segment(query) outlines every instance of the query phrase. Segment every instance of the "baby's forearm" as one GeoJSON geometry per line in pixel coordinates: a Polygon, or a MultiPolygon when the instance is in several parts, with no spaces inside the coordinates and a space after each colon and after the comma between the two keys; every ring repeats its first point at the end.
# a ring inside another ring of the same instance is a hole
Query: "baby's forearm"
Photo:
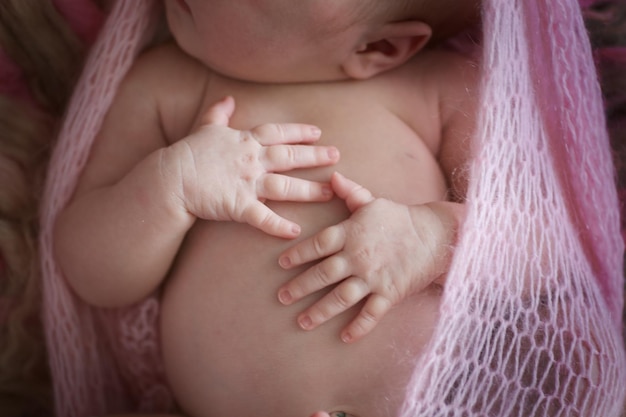
{"type": "Polygon", "coordinates": [[[188,213],[174,191],[178,185],[176,175],[163,175],[160,150],[147,157],[117,183],[79,193],[61,214],[56,225],[55,241],[57,258],[67,280],[77,293],[88,302],[99,306],[114,307],[126,305],[136,302],[150,293],[160,284],[169,269],[186,233],[196,218],[188,213]]]}

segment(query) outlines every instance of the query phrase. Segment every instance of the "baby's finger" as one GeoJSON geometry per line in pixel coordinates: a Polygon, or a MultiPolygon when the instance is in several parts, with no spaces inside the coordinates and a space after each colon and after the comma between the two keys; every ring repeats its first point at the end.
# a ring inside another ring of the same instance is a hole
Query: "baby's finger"
{"type": "Polygon", "coordinates": [[[297,320],[300,327],[305,330],[311,330],[343,312],[355,305],[370,293],[370,289],[362,279],[353,276],[345,280],[330,292],[300,315],[297,320]]]}
{"type": "Polygon", "coordinates": [[[310,143],[319,139],[321,135],[321,130],[315,126],[306,124],[290,123],[267,123],[253,128],[250,132],[260,144],[267,146],[271,145],[293,143],[310,143]]]}
{"type": "Polygon", "coordinates": [[[264,204],[258,201],[252,203],[243,213],[241,220],[264,232],[271,235],[283,238],[291,239],[296,237],[300,234],[301,230],[300,226],[295,223],[283,218],[274,212],[264,204]]]}
{"type": "Polygon", "coordinates": [[[300,242],[283,252],[279,257],[279,263],[283,268],[287,269],[329,256],[341,250],[345,244],[346,236],[345,229],[342,224],[327,227],[315,235],[300,242]]]}
{"type": "Polygon", "coordinates": [[[356,341],[369,334],[388,312],[391,309],[392,305],[388,299],[377,294],[372,294],[369,297],[364,306],[356,318],[342,331],[341,338],[345,343],[351,343],[356,341]]]}
{"type": "Polygon", "coordinates": [[[294,169],[330,165],[338,162],[340,156],[337,148],[330,146],[287,145],[275,145],[269,146],[262,149],[260,157],[260,161],[267,171],[274,172],[288,171],[294,169]]]}
{"type": "Polygon", "coordinates": [[[349,210],[353,212],[365,205],[373,201],[374,197],[371,192],[362,186],[340,174],[336,171],[331,178],[331,183],[338,197],[344,199],[349,210]]]}
{"type": "Polygon", "coordinates": [[[331,199],[333,195],[333,191],[329,184],[325,184],[307,180],[276,174],[267,174],[261,180],[257,182],[257,196],[262,199],[267,199],[277,201],[302,201],[306,202],[315,201],[327,201],[331,199]]]}
{"type": "Polygon", "coordinates": [[[290,305],[311,294],[343,280],[350,275],[350,264],[342,257],[337,255],[329,258],[313,266],[301,274],[292,279],[281,287],[278,292],[279,301],[283,304],[290,305]]]}
{"type": "Polygon", "coordinates": [[[201,125],[211,124],[223,126],[228,126],[230,119],[234,112],[235,108],[235,102],[233,97],[227,96],[221,100],[211,106],[205,113],[201,119],[201,125]]]}

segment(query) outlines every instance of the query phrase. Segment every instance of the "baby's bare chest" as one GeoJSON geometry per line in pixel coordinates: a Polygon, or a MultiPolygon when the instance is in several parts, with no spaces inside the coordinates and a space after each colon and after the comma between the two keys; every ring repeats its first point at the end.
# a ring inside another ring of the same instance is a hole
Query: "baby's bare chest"
{"type": "MultiPolygon", "coordinates": [[[[336,166],[294,171],[290,175],[325,181],[329,179],[332,171],[338,171],[369,188],[376,195],[411,204],[442,198],[445,191],[445,180],[435,157],[438,129],[436,116],[431,114],[427,104],[414,110],[417,120],[422,116],[423,122],[419,124],[419,130],[409,124],[391,108],[388,97],[380,97],[375,88],[358,88],[354,82],[320,84],[262,85],[223,80],[218,80],[210,83],[196,110],[190,129],[195,129],[205,111],[216,101],[227,95],[233,96],[237,105],[230,121],[230,126],[237,129],[246,130],[265,123],[303,123],[317,125],[322,131],[321,139],[316,143],[336,146],[341,154],[340,162],[336,166]]],[[[182,137],[189,132],[181,132],[182,137]]]]}

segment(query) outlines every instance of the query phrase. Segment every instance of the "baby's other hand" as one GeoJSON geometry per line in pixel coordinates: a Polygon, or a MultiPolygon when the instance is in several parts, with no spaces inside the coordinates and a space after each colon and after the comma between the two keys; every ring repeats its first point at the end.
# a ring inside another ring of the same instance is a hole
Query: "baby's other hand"
{"type": "Polygon", "coordinates": [[[314,167],[335,164],[339,159],[339,152],[335,147],[309,145],[319,139],[321,132],[317,127],[303,124],[264,124],[247,131],[234,130],[228,126],[236,105],[232,97],[227,97],[208,109],[199,128],[191,134],[167,148],[162,159],[162,175],[179,175],[181,179],[177,196],[186,210],[193,215],[201,219],[245,222],[269,234],[285,238],[295,238],[300,232],[300,226],[278,215],[264,204],[264,200],[309,202],[330,200],[333,194],[331,185],[287,176],[279,173],[299,168],[314,167]]]}
{"type": "Polygon", "coordinates": [[[346,205],[352,213],[350,218],[337,225],[331,226],[291,247],[280,255],[278,264],[287,269],[313,261],[320,261],[279,288],[278,296],[280,303],[290,305],[311,294],[330,286],[336,285],[330,292],[299,315],[298,324],[305,330],[313,329],[363,300],[365,301],[359,313],[341,333],[342,340],[348,343],[358,340],[370,332],[392,307],[413,293],[425,288],[445,272],[437,258],[441,257],[439,246],[444,237],[439,235],[438,220],[428,207],[403,205],[381,198],[374,198],[369,191],[335,172],[331,181],[336,194],[346,200],[346,205]],[[423,210],[419,215],[423,221],[415,225],[415,210],[423,210]]]}

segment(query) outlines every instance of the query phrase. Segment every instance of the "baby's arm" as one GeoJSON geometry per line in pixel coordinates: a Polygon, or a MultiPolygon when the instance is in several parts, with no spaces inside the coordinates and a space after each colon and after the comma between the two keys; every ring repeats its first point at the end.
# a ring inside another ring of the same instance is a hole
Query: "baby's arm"
{"type": "Polygon", "coordinates": [[[208,110],[200,127],[190,135],[170,145],[165,140],[151,88],[158,88],[158,84],[149,82],[150,72],[140,71],[131,74],[125,83],[105,122],[98,141],[71,201],[59,216],[55,232],[56,255],[66,278],[75,291],[88,302],[101,306],[122,306],[138,301],[154,290],[165,277],[187,232],[197,218],[216,220],[232,220],[246,222],[276,236],[295,237],[299,232],[297,226],[271,212],[260,200],[265,199],[307,201],[324,201],[332,197],[332,190],[322,184],[293,179],[276,173],[294,168],[332,164],[339,158],[336,149],[327,147],[288,145],[292,143],[309,143],[317,140],[320,132],[311,126],[294,124],[264,125],[247,132],[239,131],[226,127],[234,108],[233,99],[227,99],[208,110]]]}
{"type": "Polygon", "coordinates": [[[323,259],[279,289],[279,300],[286,305],[294,303],[306,296],[329,286],[338,284],[332,291],[299,315],[298,322],[304,330],[311,330],[361,301],[366,300],[359,314],[342,332],[341,339],[347,343],[356,341],[371,331],[390,309],[410,295],[423,289],[444,275],[448,268],[458,227],[464,215],[463,205],[447,202],[435,202],[422,205],[408,206],[381,198],[374,198],[369,191],[335,172],[331,182],[337,195],[346,200],[346,205],[353,214],[350,218],[337,225],[329,227],[283,252],[279,258],[280,265],[286,269],[323,259]]]}

